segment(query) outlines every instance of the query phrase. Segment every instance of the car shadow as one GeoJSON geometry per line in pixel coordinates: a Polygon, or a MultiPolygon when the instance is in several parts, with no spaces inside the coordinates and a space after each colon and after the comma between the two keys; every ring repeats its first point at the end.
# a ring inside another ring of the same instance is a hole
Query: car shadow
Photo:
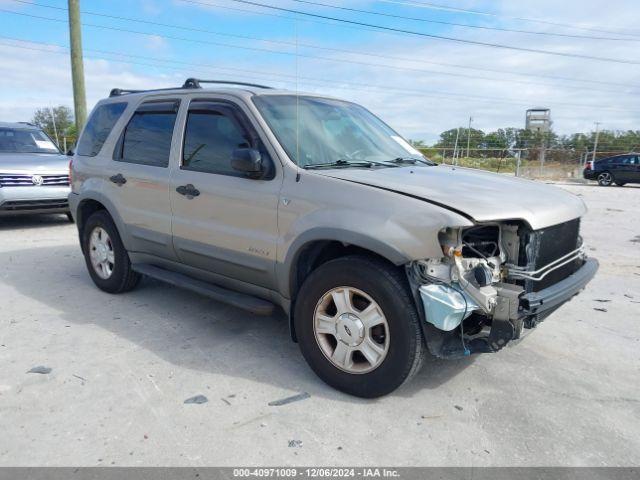
{"type": "MultiPolygon", "coordinates": [[[[297,344],[291,341],[286,316],[281,311],[269,317],[261,317],[146,277],[134,291],[118,295],[110,295],[97,289],[90,279],[78,245],[11,250],[14,257],[28,259],[5,274],[3,280],[21,294],[51,308],[65,324],[95,325],[122,338],[176,366],[205,372],[238,377],[294,391],[306,391],[310,394],[352,403],[371,402],[343,394],[324,384],[309,368],[300,353],[297,344]],[[30,262],[47,268],[31,269],[24,266],[30,262]]],[[[434,389],[450,380],[473,362],[473,358],[451,361],[443,361],[428,357],[424,367],[412,380],[390,396],[411,397],[425,389],[434,389]]]]}
{"type": "Polygon", "coordinates": [[[20,214],[22,215],[8,216],[0,216],[0,231],[30,229],[60,226],[67,226],[71,224],[66,215],[67,214],[20,214]]]}

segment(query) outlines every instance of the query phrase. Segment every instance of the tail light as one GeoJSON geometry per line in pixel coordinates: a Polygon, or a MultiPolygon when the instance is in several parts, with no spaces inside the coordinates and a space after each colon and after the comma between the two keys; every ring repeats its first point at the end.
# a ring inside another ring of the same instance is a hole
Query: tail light
{"type": "Polygon", "coordinates": [[[586,170],[593,170],[593,161],[588,161],[586,165],[586,170]]]}

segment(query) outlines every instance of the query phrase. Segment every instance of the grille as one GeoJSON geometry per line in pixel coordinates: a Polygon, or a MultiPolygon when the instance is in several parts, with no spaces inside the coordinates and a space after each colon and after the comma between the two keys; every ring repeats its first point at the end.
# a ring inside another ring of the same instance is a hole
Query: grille
{"type": "MultiPolygon", "coordinates": [[[[536,270],[575,250],[580,244],[579,232],[580,228],[580,219],[574,220],[532,232],[526,238],[527,242],[524,251],[525,256],[520,263],[526,265],[531,269],[536,270]]],[[[526,280],[524,284],[526,292],[534,292],[542,290],[564,279],[578,270],[583,262],[581,259],[577,259],[552,272],[539,281],[526,280]]]]}
{"type": "Polygon", "coordinates": [[[24,211],[35,210],[58,209],[64,209],[68,208],[68,201],[65,199],[55,199],[53,200],[31,200],[7,201],[0,206],[0,210],[5,211],[24,211]]]}
{"type": "Polygon", "coordinates": [[[32,175],[15,174],[0,174],[0,187],[13,187],[30,186],[32,187],[37,184],[33,182],[33,176],[38,176],[42,178],[42,186],[69,186],[69,178],[68,174],[46,174],[40,175],[36,174],[32,175]]]}

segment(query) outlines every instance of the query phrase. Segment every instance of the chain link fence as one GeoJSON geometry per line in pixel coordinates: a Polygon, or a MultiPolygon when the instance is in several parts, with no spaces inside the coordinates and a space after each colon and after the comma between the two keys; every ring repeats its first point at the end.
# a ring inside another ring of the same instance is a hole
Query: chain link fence
{"type": "MultiPolygon", "coordinates": [[[[587,162],[593,160],[593,152],[585,150],[581,152],[563,149],[548,149],[534,148],[512,149],[507,150],[486,148],[480,149],[470,149],[434,148],[419,148],[419,150],[429,158],[437,163],[479,169],[497,173],[510,174],[526,178],[548,180],[556,180],[583,181],[582,172],[587,162]]],[[[626,151],[604,149],[597,152],[595,158],[598,159],[621,154],[630,153],[626,151]]]]}

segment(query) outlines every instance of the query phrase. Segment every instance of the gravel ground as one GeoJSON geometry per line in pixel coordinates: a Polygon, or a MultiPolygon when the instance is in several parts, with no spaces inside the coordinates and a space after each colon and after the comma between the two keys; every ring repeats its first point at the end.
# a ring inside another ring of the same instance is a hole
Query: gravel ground
{"type": "Polygon", "coordinates": [[[113,297],[96,289],[87,275],[77,242],[76,228],[61,217],[0,218],[0,466],[77,465],[161,466],[246,465],[597,466],[638,466],[640,459],[640,187],[606,188],[562,185],[583,198],[591,209],[583,223],[583,233],[592,255],[601,261],[601,271],[584,292],[549,318],[521,342],[495,354],[454,361],[429,360],[415,380],[392,395],[373,401],[358,400],[330,389],[314,376],[289,337],[284,316],[260,318],[154,281],[145,280],[136,291],[113,297]],[[309,397],[277,407],[268,403],[307,391],[309,397]],[[209,400],[205,403],[183,403],[200,394],[209,400]],[[50,373],[26,373],[39,365],[51,369],[50,373]]]}

